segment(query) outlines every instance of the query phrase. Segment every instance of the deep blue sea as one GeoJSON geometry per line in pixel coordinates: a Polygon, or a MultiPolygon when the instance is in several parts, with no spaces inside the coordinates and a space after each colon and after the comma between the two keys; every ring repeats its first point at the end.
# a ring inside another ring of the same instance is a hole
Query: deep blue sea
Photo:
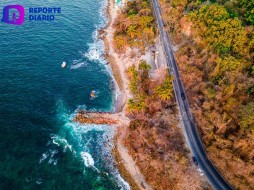
{"type": "Polygon", "coordinates": [[[5,23],[0,23],[0,163],[0,190],[40,189],[57,190],[106,190],[129,189],[129,185],[122,179],[118,172],[111,154],[113,132],[111,126],[81,125],[72,122],[75,112],[79,109],[110,111],[114,100],[114,82],[103,56],[104,49],[103,42],[97,38],[97,30],[106,24],[105,12],[106,0],[64,0],[60,1],[44,0],[8,1],[0,1],[0,18],[2,14],[2,7],[9,4],[22,4],[28,13],[28,7],[61,7],[62,13],[56,16],[54,21],[50,22],[40,21],[28,21],[28,14],[22,26],[9,25],[5,23]],[[96,90],[96,99],[90,100],[90,94],[92,90],[96,90]],[[61,69],[62,61],[67,61],[67,68],[61,69]]]}

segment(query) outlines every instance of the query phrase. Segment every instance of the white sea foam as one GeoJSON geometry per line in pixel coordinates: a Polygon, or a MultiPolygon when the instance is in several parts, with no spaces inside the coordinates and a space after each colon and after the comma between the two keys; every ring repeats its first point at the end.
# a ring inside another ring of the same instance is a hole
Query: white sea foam
{"type": "Polygon", "coordinates": [[[83,61],[84,62],[73,63],[70,68],[71,70],[81,68],[81,67],[85,67],[88,63],[83,61]]]}
{"type": "Polygon", "coordinates": [[[107,0],[103,0],[101,3],[100,12],[100,23],[96,26],[96,30],[94,31],[92,36],[93,40],[93,42],[87,45],[89,46],[88,51],[84,53],[84,56],[91,61],[97,61],[100,63],[104,64],[108,63],[106,62],[104,54],[105,54],[105,48],[103,40],[99,38],[98,30],[99,30],[105,27],[107,23],[107,17],[104,15],[108,15],[106,13],[107,0]]]}
{"type": "MultiPolygon", "coordinates": [[[[47,146],[52,148],[52,144],[64,152],[64,150],[72,152],[73,156],[78,156],[84,164],[84,173],[87,168],[91,168],[98,173],[99,176],[103,174],[107,176],[109,175],[114,177],[120,189],[125,190],[130,190],[130,186],[121,176],[116,168],[114,159],[112,155],[112,150],[114,146],[113,139],[115,132],[111,126],[105,125],[96,125],[80,124],[73,122],[73,119],[78,110],[82,109],[83,110],[87,109],[86,105],[81,105],[77,108],[73,114],[68,114],[68,109],[67,111],[62,101],[57,104],[58,117],[59,119],[65,123],[60,129],[57,135],[52,135],[51,139],[51,143],[47,146]],[[72,137],[75,142],[75,146],[70,145],[69,141],[66,138],[66,136],[72,137]],[[106,168],[102,171],[99,171],[96,166],[96,162],[101,166],[99,167],[106,168]],[[94,132],[98,132],[98,136],[90,135],[94,132]],[[91,156],[91,152],[95,153],[96,157],[91,156]]],[[[58,159],[53,152],[48,151],[46,154],[50,164],[57,164],[58,159]]],[[[46,157],[44,155],[42,158],[46,157]]]]}
{"type": "Polygon", "coordinates": [[[41,183],[42,185],[42,178],[38,178],[36,181],[36,183],[40,185],[41,183]]]}
{"type": "Polygon", "coordinates": [[[89,46],[88,51],[84,53],[84,55],[88,60],[92,61],[96,61],[103,64],[106,64],[106,61],[104,56],[105,50],[104,44],[103,40],[99,39],[98,31],[96,30],[93,34],[93,42],[87,45],[89,46]]]}
{"type": "Polygon", "coordinates": [[[48,160],[48,164],[58,165],[57,164],[57,163],[59,159],[57,155],[60,152],[58,151],[62,151],[64,153],[68,151],[69,151],[75,156],[76,156],[76,152],[77,151],[73,150],[72,145],[70,145],[66,139],[62,138],[58,135],[52,135],[51,140],[47,143],[47,147],[49,147],[49,148],[45,153],[44,152],[40,158],[39,162],[40,164],[47,160],[48,160]]]}
{"type": "Polygon", "coordinates": [[[43,153],[39,161],[40,165],[42,163],[49,158],[48,163],[48,164],[52,164],[57,165],[57,163],[58,159],[54,157],[56,156],[55,155],[59,152],[58,151],[54,149],[54,150],[49,149],[46,153],[43,153]]]}
{"type": "Polygon", "coordinates": [[[45,153],[43,153],[39,161],[39,163],[42,163],[46,158],[47,160],[48,155],[45,153]]]}
{"type": "Polygon", "coordinates": [[[66,139],[62,138],[57,135],[55,135],[51,137],[53,144],[56,144],[58,146],[62,146],[63,148],[63,152],[67,152],[66,151],[68,148],[72,153],[72,145],[69,144],[66,139]]]}
{"type": "Polygon", "coordinates": [[[116,175],[116,176],[118,184],[121,188],[121,190],[131,190],[131,188],[129,184],[123,179],[119,173],[117,174],[116,175]]]}
{"type": "MultiPolygon", "coordinates": [[[[72,151],[73,155],[80,155],[80,158],[83,162],[85,167],[93,169],[99,173],[109,174],[114,177],[118,184],[121,190],[130,190],[129,184],[122,178],[117,169],[115,163],[114,159],[112,155],[112,150],[114,146],[113,139],[114,135],[114,131],[111,126],[105,125],[87,125],[75,123],[74,124],[73,119],[78,110],[85,110],[88,108],[84,105],[82,105],[77,108],[73,114],[70,114],[68,110],[66,110],[64,105],[61,101],[57,103],[57,108],[58,118],[62,121],[66,123],[61,127],[58,135],[61,140],[53,139],[54,145],[59,144],[56,146],[63,148],[63,149],[72,151]],[[72,137],[75,142],[75,146],[71,146],[64,137],[66,133],[69,133],[68,137],[72,137]],[[97,162],[103,165],[102,166],[107,172],[104,171],[100,172],[96,167],[97,162]],[[95,140],[93,134],[91,137],[90,132],[98,132],[99,135],[95,140]],[[95,152],[97,156],[93,158],[90,152],[95,152]]],[[[103,0],[101,3],[100,14],[100,23],[96,26],[96,30],[93,34],[93,39],[92,43],[88,44],[88,51],[82,54],[84,57],[90,61],[94,62],[98,62],[106,65],[107,61],[105,59],[105,49],[103,40],[99,39],[98,30],[106,26],[107,22],[106,13],[107,0],[103,0]]],[[[71,69],[77,69],[81,67],[86,67],[87,63],[82,59],[78,60],[74,60],[71,69]]],[[[116,86],[115,97],[116,100],[120,93],[118,86],[117,88],[115,79],[112,77],[116,86]]],[[[112,76],[112,73],[109,67],[105,66],[103,72],[106,72],[112,76]]],[[[102,110],[96,110],[99,111],[104,111],[102,110]]],[[[55,160],[57,164],[57,160],[55,159],[55,160]]]]}
{"type": "MultiPolygon", "coordinates": [[[[48,162],[49,164],[55,163],[56,162],[57,164],[57,159],[54,158],[55,156],[58,152],[57,150],[51,150],[49,151],[50,153],[50,158],[48,162]]],[[[54,165],[55,165],[56,164],[54,164],[54,165]]]]}
{"type": "Polygon", "coordinates": [[[84,164],[86,167],[90,167],[94,166],[94,161],[91,155],[87,152],[82,152],[80,153],[83,160],[84,164]]]}
{"type": "Polygon", "coordinates": [[[26,179],[26,182],[28,182],[32,181],[32,177],[30,176],[29,175],[26,179]]]}
{"type": "Polygon", "coordinates": [[[79,105],[75,111],[75,113],[80,110],[86,110],[87,108],[87,106],[85,105],[79,105]]]}
{"type": "MultiPolygon", "coordinates": [[[[112,155],[112,150],[114,146],[114,144],[113,139],[116,131],[111,128],[113,127],[106,125],[90,125],[78,124],[71,122],[67,124],[67,125],[71,126],[77,137],[77,140],[81,141],[80,142],[80,147],[81,145],[84,149],[89,150],[89,147],[91,144],[95,139],[90,138],[85,141],[85,143],[82,139],[83,134],[87,134],[92,131],[104,132],[100,137],[99,139],[96,139],[96,143],[98,147],[100,152],[99,153],[102,162],[104,162],[104,166],[114,177],[117,183],[121,190],[129,190],[131,189],[128,183],[123,179],[119,173],[119,172],[114,163],[115,163],[114,159],[112,155]]],[[[85,166],[93,169],[99,173],[102,173],[96,168],[94,158],[86,151],[82,151],[80,154],[83,160],[85,166]]],[[[108,175],[108,173],[106,172],[102,172],[103,173],[108,175]]],[[[95,150],[90,150],[93,151],[95,150]]]]}

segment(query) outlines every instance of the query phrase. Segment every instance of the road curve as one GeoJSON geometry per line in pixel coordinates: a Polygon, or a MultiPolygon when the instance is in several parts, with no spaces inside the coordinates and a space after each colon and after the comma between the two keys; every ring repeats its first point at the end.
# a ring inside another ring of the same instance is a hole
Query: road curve
{"type": "Polygon", "coordinates": [[[164,30],[164,22],[161,15],[161,9],[158,0],[152,0],[154,12],[158,26],[160,37],[161,42],[163,46],[167,65],[169,69],[170,74],[174,76],[173,84],[176,101],[178,105],[187,139],[190,148],[193,155],[196,159],[200,168],[201,168],[213,187],[217,190],[230,190],[234,189],[231,186],[224,178],[209,159],[207,156],[204,146],[199,137],[196,125],[192,116],[187,98],[184,87],[181,80],[177,64],[175,60],[170,39],[168,35],[167,31],[164,30]]]}

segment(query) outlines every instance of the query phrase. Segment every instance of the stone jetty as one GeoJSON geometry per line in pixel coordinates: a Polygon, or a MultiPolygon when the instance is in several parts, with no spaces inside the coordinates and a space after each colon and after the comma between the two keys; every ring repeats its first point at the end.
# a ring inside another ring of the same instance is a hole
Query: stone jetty
{"type": "Polygon", "coordinates": [[[89,124],[106,125],[114,125],[118,123],[118,119],[115,119],[113,114],[110,112],[92,112],[80,110],[81,111],[78,111],[73,121],[76,122],[83,124],[89,124]]]}

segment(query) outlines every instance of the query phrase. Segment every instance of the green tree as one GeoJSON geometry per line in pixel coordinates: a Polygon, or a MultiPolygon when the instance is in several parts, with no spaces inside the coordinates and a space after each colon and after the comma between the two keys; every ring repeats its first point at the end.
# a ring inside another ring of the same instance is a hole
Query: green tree
{"type": "Polygon", "coordinates": [[[150,65],[145,62],[147,61],[141,61],[139,64],[138,71],[139,69],[140,83],[140,87],[141,87],[140,91],[143,93],[148,95],[149,91],[150,77],[149,73],[151,68],[151,66],[150,65]]]}
{"type": "MultiPolygon", "coordinates": [[[[214,76],[221,75],[225,74],[224,73],[224,72],[229,71],[233,72],[234,71],[241,71],[243,67],[244,69],[245,63],[244,65],[244,60],[239,60],[234,57],[229,55],[230,56],[226,56],[222,58],[220,58],[220,57],[216,59],[216,66],[213,73],[214,76]]],[[[247,64],[246,65],[247,67],[247,64]]]]}
{"type": "Polygon", "coordinates": [[[137,29],[137,26],[133,25],[132,25],[130,26],[129,26],[127,30],[127,34],[130,38],[134,38],[139,36],[139,33],[137,29]]]}
{"type": "Polygon", "coordinates": [[[173,84],[172,86],[173,77],[171,76],[167,76],[162,84],[157,86],[155,89],[155,95],[159,97],[162,101],[168,102],[173,96],[173,84]]]}
{"type": "Polygon", "coordinates": [[[139,16],[138,25],[143,29],[150,26],[153,20],[153,17],[149,16],[141,16],[140,18],[139,16]]]}
{"type": "Polygon", "coordinates": [[[129,99],[127,103],[127,112],[131,113],[132,114],[136,114],[142,112],[144,112],[146,110],[147,106],[145,102],[146,98],[147,97],[139,95],[134,99],[129,99]]]}
{"type": "Polygon", "coordinates": [[[252,0],[236,0],[232,1],[227,1],[225,2],[225,6],[234,16],[236,12],[237,14],[237,16],[245,22],[245,24],[249,25],[253,25],[254,23],[254,8],[253,10],[254,5],[254,1],[252,0]]]}
{"type": "Polygon", "coordinates": [[[127,72],[130,78],[130,82],[129,86],[131,91],[134,95],[138,94],[139,90],[138,91],[139,79],[139,74],[134,65],[132,66],[129,68],[128,68],[127,72]]]}
{"type": "Polygon", "coordinates": [[[242,55],[247,55],[249,52],[248,42],[248,38],[246,30],[242,26],[242,21],[237,18],[230,18],[230,14],[227,11],[224,6],[216,4],[211,4],[204,6],[197,11],[196,11],[190,15],[196,22],[198,28],[202,28],[201,34],[203,38],[210,46],[214,50],[218,53],[224,54],[231,53],[242,55]]]}
{"type": "Polygon", "coordinates": [[[251,74],[254,75],[254,64],[251,68],[251,74]]]}
{"type": "Polygon", "coordinates": [[[254,102],[250,102],[246,105],[241,106],[240,112],[239,117],[240,115],[240,126],[244,128],[249,128],[253,130],[254,128],[254,102]]]}
{"type": "Polygon", "coordinates": [[[151,68],[152,67],[148,64],[147,63],[146,61],[142,60],[139,64],[138,69],[140,73],[141,78],[144,80],[148,79],[149,77],[149,72],[151,68]]]}

